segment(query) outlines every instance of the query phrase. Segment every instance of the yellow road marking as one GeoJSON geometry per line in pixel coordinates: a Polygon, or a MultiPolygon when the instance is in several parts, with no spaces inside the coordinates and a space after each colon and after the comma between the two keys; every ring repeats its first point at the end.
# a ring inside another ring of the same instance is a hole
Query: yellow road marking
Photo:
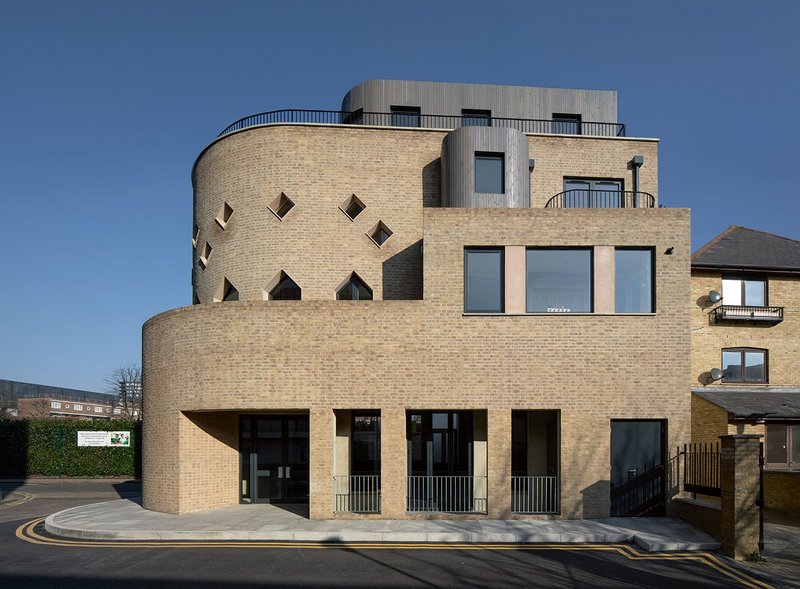
{"type": "Polygon", "coordinates": [[[34,497],[33,495],[28,493],[19,491],[14,491],[6,497],[17,496],[17,495],[22,497],[19,499],[14,499],[4,503],[0,504],[0,509],[10,508],[32,500],[34,497]]]}
{"type": "Polygon", "coordinates": [[[16,538],[33,544],[70,547],[115,548],[206,548],[297,549],[422,550],[452,550],[577,551],[597,551],[614,552],[632,560],[660,560],[691,561],[703,564],[751,589],[773,589],[773,587],[731,566],[709,552],[641,553],[630,545],[622,544],[442,544],[412,543],[336,543],[268,541],[168,541],[96,540],[92,541],[50,538],[37,533],[34,529],[46,519],[42,516],[19,526],[16,531],[16,538]]]}

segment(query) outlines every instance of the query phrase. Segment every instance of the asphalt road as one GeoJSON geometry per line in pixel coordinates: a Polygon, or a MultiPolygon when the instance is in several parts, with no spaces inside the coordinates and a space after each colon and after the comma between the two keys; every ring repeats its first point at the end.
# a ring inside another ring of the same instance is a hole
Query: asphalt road
{"type": "Polygon", "coordinates": [[[35,544],[16,537],[17,529],[28,521],[76,505],[106,500],[135,491],[131,486],[89,482],[17,487],[18,496],[28,500],[16,505],[0,504],[0,588],[151,588],[174,587],[180,588],[321,587],[617,587],[725,587],[760,586],[739,582],[701,560],[678,558],[655,560],[636,559],[628,550],[586,550],[576,546],[555,550],[527,549],[495,550],[434,549],[327,548],[289,547],[285,548],[184,546],[118,547],[104,543],[85,546],[35,544]]]}

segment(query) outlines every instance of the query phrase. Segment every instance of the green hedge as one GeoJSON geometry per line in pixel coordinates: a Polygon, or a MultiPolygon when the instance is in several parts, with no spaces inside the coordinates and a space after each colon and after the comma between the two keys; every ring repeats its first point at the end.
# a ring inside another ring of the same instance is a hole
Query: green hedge
{"type": "Polygon", "coordinates": [[[141,468],[141,422],[129,420],[97,420],[33,419],[35,420],[0,421],[0,477],[48,476],[53,477],[131,477],[140,478],[141,468]],[[77,447],[77,431],[131,431],[131,447],[77,447]]]}

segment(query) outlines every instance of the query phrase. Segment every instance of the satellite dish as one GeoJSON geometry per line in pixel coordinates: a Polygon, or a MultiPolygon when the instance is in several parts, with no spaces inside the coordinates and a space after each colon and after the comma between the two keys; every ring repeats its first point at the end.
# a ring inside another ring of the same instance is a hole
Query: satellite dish
{"type": "Polygon", "coordinates": [[[710,291],[708,296],[711,302],[715,303],[719,302],[722,298],[722,297],[719,292],[713,290],[711,291],[710,291]]]}
{"type": "Polygon", "coordinates": [[[714,368],[710,370],[710,374],[713,381],[716,381],[722,379],[723,375],[723,371],[717,368],[714,368]]]}

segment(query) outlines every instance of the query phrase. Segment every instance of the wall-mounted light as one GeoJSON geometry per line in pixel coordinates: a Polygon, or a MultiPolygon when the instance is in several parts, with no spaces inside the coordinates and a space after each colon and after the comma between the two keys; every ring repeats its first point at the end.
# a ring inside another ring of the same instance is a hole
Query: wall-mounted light
{"type": "Polygon", "coordinates": [[[535,159],[529,159],[529,172],[531,172],[534,170],[535,166],[535,159]]]}
{"type": "Polygon", "coordinates": [[[718,292],[714,290],[711,290],[708,295],[709,300],[713,303],[717,303],[718,302],[722,299],[722,295],[718,292]]]}
{"type": "Polygon", "coordinates": [[[710,370],[710,374],[712,381],[716,381],[721,380],[724,374],[722,370],[717,368],[714,368],[710,370]]]}
{"type": "Polygon", "coordinates": [[[667,255],[672,255],[674,252],[675,248],[674,247],[670,247],[666,249],[664,253],[667,255]]]}

